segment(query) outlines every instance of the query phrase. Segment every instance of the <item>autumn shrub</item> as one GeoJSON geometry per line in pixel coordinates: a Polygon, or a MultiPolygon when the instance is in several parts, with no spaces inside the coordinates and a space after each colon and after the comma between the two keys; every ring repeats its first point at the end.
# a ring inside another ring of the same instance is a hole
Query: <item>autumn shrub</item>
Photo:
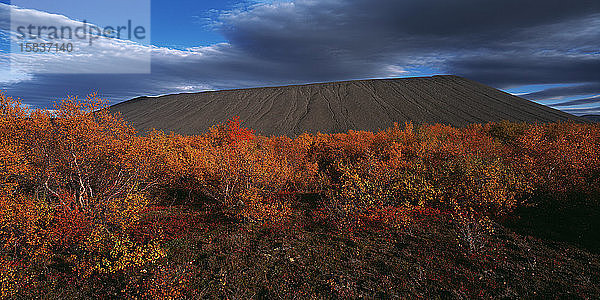
{"type": "Polygon", "coordinates": [[[506,144],[515,144],[519,142],[519,139],[523,137],[526,132],[529,125],[526,123],[517,123],[506,121],[502,121],[498,123],[492,123],[487,125],[487,130],[490,136],[506,144]]]}
{"type": "Polygon", "coordinates": [[[172,134],[168,135],[161,132],[154,132],[146,139],[162,169],[150,172],[161,179],[162,191],[177,189],[196,193],[201,196],[194,201],[203,201],[210,199],[219,203],[224,211],[232,217],[251,221],[279,219],[289,210],[289,203],[280,201],[278,196],[283,192],[305,189],[306,181],[298,176],[312,172],[311,177],[316,171],[302,162],[302,153],[298,153],[291,140],[283,138],[271,139],[255,136],[252,130],[242,127],[239,118],[234,118],[226,123],[213,126],[208,132],[197,136],[184,137],[172,134]]]}
{"type": "MultiPolygon", "coordinates": [[[[13,99],[0,93],[0,279],[2,298],[26,292],[25,297],[39,297],[34,291],[62,285],[73,286],[73,296],[138,297],[180,297],[185,294],[185,282],[191,278],[187,268],[168,266],[166,245],[184,240],[191,229],[203,231],[206,220],[198,217],[181,216],[159,221],[151,217],[156,205],[170,206],[178,196],[187,204],[209,210],[219,221],[252,226],[276,232],[304,218],[324,224],[323,228],[351,234],[374,230],[391,233],[415,230],[423,216],[439,215],[452,222],[457,244],[467,253],[479,256],[496,228],[496,220],[510,215],[518,208],[540,205],[545,201],[562,205],[596,198],[600,191],[600,129],[598,125],[566,123],[547,124],[493,123],[456,128],[444,125],[399,124],[379,132],[352,131],[333,134],[302,134],[296,138],[258,136],[237,118],[215,125],[206,132],[191,136],[155,131],[141,136],[119,116],[108,112],[105,102],[92,95],[82,102],[72,97],[56,104],[53,110],[29,110],[13,99]]],[[[595,207],[599,203],[585,203],[595,207]]]]}
{"type": "Polygon", "coordinates": [[[596,191],[598,187],[600,170],[599,158],[600,144],[600,133],[597,125],[589,124],[568,124],[549,124],[529,127],[525,134],[520,140],[518,151],[520,162],[530,175],[532,181],[541,188],[550,192],[567,193],[575,191],[587,193],[596,191]]]}
{"type": "Polygon", "coordinates": [[[352,132],[345,134],[315,136],[313,156],[325,177],[328,206],[332,218],[341,222],[387,207],[433,207],[447,210],[464,209],[474,209],[489,216],[496,216],[508,213],[532,192],[533,187],[519,165],[505,159],[504,145],[485,133],[483,127],[475,126],[461,130],[441,125],[416,127],[407,123],[402,129],[399,125],[376,134],[370,133],[352,132]]]}
{"type": "MultiPolygon", "coordinates": [[[[11,265],[21,262],[22,266],[7,273],[21,278],[21,288],[33,288],[45,282],[39,275],[49,268],[68,270],[68,277],[87,277],[93,274],[125,272],[155,261],[161,257],[161,249],[154,244],[136,244],[129,239],[128,229],[138,221],[141,213],[149,203],[143,192],[151,184],[144,157],[139,155],[140,146],[133,129],[119,118],[104,110],[105,102],[92,95],[84,101],[69,98],[56,105],[54,110],[25,110],[19,102],[0,94],[0,104],[2,111],[0,118],[0,143],[3,149],[0,170],[3,180],[0,195],[0,235],[2,239],[1,257],[11,265]]],[[[9,290],[19,291],[18,287],[9,290]]]]}

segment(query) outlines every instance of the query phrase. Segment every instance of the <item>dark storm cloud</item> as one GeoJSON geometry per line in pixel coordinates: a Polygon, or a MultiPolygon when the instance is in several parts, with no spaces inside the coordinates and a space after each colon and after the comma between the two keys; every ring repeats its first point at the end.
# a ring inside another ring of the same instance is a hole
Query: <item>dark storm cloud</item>
{"type": "MultiPolygon", "coordinates": [[[[391,63],[403,66],[426,64],[454,73],[460,73],[497,86],[514,84],[552,82],[579,82],[598,73],[600,63],[596,41],[600,36],[600,25],[597,20],[600,6],[597,1],[484,1],[467,0],[459,1],[427,0],[410,1],[384,0],[380,1],[297,1],[294,5],[262,6],[251,11],[224,15],[221,29],[231,42],[250,54],[298,66],[299,74],[312,74],[326,68],[333,75],[345,62],[364,61],[376,62],[370,67],[378,68],[391,63]],[[595,57],[588,57],[586,51],[596,51],[595,57]]],[[[358,65],[358,70],[373,71],[358,65]]]]}
{"type": "Polygon", "coordinates": [[[301,78],[327,74],[333,79],[352,77],[360,77],[360,73],[372,74],[390,64],[409,69],[427,67],[446,73],[457,74],[501,88],[532,84],[600,82],[600,50],[597,42],[600,38],[600,1],[477,1],[473,0],[455,1],[430,0],[408,1],[297,1],[294,5],[263,6],[248,12],[238,12],[223,16],[222,32],[235,45],[251,55],[287,64],[301,78]]]}
{"type": "Polygon", "coordinates": [[[600,5],[595,1],[554,1],[526,0],[491,1],[467,0],[457,1],[435,0],[387,0],[329,1],[296,1],[295,4],[285,5],[261,6],[248,12],[232,13],[222,17],[223,25],[220,29],[233,43],[254,53],[286,58],[295,54],[305,55],[310,53],[298,50],[314,47],[314,49],[342,49],[362,54],[362,51],[376,49],[393,52],[408,52],[421,50],[433,46],[447,48],[467,48],[496,44],[497,40],[519,35],[516,39],[532,37],[523,35],[525,29],[543,25],[549,25],[579,19],[600,12],[600,5]],[[455,42],[475,41],[475,45],[455,42]]]}
{"type": "MultiPolygon", "coordinates": [[[[456,1],[438,0],[327,0],[315,1],[301,0],[289,3],[260,4],[241,10],[223,12],[213,26],[228,39],[228,46],[219,46],[197,59],[172,58],[158,54],[152,65],[152,75],[87,76],[69,75],[34,75],[32,80],[10,85],[15,95],[29,95],[33,97],[45,86],[53,86],[47,96],[58,93],[62,96],[72,86],[84,91],[92,87],[112,96],[116,99],[127,99],[134,95],[179,92],[178,86],[205,86],[217,89],[321,81],[416,75],[423,73],[450,73],[460,75],[500,88],[515,87],[520,85],[572,83],[588,87],[591,94],[600,94],[600,48],[600,2],[587,0],[574,1],[540,0],[460,0],[456,1]]],[[[533,99],[581,95],[573,89],[552,89],[543,94],[528,95],[533,99]]]]}
{"type": "MultiPolygon", "coordinates": [[[[576,57],[562,56],[544,56],[524,51],[519,53],[497,57],[492,55],[449,60],[448,67],[454,73],[502,88],[518,85],[541,84],[596,82],[585,86],[588,90],[595,87],[596,91],[600,91],[598,84],[600,80],[600,58],[596,56],[585,56],[581,55],[576,57]]],[[[529,94],[536,100],[543,98],[537,96],[554,97],[552,93],[569,89],[563,88],[556,88],[544,93],[529,94]]],[[[577,91],[573,87],[571,91],[577,91]]]]}

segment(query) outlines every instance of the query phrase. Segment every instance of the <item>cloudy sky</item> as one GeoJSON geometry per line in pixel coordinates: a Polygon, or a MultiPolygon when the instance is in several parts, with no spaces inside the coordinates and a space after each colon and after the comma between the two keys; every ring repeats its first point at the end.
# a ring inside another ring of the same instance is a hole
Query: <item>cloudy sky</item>
{"type": "Polygon", "coordinates": [[[600,1],[594,0],[336,0],[254,1],[151,0],[151,9],[126,7],[101,1],[104,7],[94,9],[92,1],[78,10],[71,0],[43,1],[8,1],[0,0],[0,89],[32,106],[47,107],[54,101],[67,95],[84,96],[94,90],[113,103],[144,95],[357,79],[423,76],[438,74],[457,74],[574,114],[600,114],[600,1]],[[101,37],[90,46],[76,40],[74,53],[25,53],[16,51],[20,41],[13,27],[19,24],[80,24],[85,20],[101,26],[124,23],[128,18],[144,25],[147,35],[144,41],[101,37]]]}

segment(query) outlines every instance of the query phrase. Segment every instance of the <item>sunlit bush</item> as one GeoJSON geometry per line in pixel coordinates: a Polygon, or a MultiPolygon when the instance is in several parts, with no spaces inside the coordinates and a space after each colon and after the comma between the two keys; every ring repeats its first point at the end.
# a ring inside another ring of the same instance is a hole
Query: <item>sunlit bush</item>
{"type": "Polygon", "coordinates": [[[0,172],[3,182],[0,191],[0,236],[2,240],[1,255],[7,266],[15,267],[2,272],[3,277],[19,277],[19,281],[11,287],[5,288],[10,280],[3,283],[3,295],[5,290],[18,291],[23,288],[32,289],[43,281],[39,274],[46,273],[49,267],[67,270],[68,276],[85,278],[95,273],[108,272],[122,272],[138,267],[143,263],[154,263],[160,256],[160,249],[152,245],[138,245],[128,240],[128,230],[139,221],[142,212],[150,202],[141,194],[151,183],[144,164],[145,158],[138,152],[143,146],[132,128],[119,118],[108,113],[104,108],[105,102],[92,95],[84,101],[70,98],[56,105],[54,110],[28,110],[12,99],[1,95],[0,140],[2,147],[0,172]]]}

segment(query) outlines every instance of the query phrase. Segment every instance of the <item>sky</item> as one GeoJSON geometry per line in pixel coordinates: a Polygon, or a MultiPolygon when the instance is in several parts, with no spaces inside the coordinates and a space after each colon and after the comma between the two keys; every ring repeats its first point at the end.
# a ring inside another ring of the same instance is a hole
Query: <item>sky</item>
{"type": "Polygon", "coordinates": [[[93,91],[114,103],[145,95],[149,96],[174,93],[360,79],[406,77],[451,74],[462,76],[555,108],[579,115],[600,114],[600,1],[594,0],[373,0],[219,1],[183,0],[177,1],[137,0],[138,6],[124,7],[122,1],[40,0],[0,1],[0,87],[7,95],[20,98],[27,105],[34,107],[50,107],[53,102],[68,95],[83,97],[93,91]],[[14,24],[79,24],[86,19],[101,27],[121,23],[128,18],[144,26],[147,34],[143,40],[102,38],[89,45],[87,41],[75,41],[77,52],[56,54],[24,53],[16,50],[19,43],[14,24]]]}

